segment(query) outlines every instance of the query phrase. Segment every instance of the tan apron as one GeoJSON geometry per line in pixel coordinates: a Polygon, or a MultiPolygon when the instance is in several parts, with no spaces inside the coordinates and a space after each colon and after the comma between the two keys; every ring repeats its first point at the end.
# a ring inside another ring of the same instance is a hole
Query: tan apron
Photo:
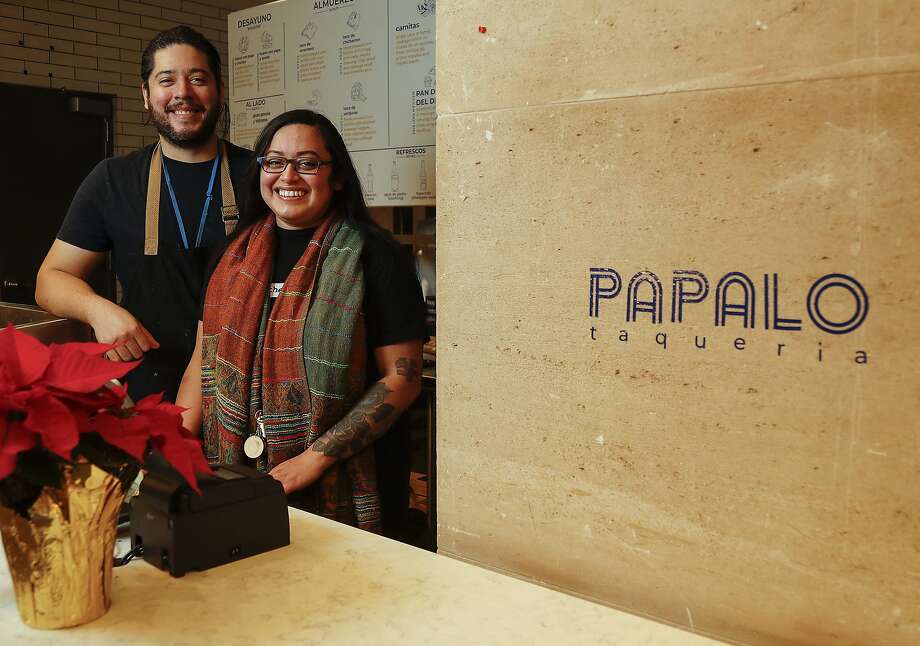
{"type": "MultiPolygon", "coordinates": [[[[158,233],[161,187],[162,169],[162,159],[160,147],[158,143],[153,152],[148,179],[146,206],[144,255],[158,255],[158,233]]],[[[239,210],[237,206],[230,175],[228,158],[224,141],[219,141],[221,158],[220,169],[222,200],[222,216],[226,233],[228,237],[234,230],[239,219],[239,210]]]]}
{"type": "MultiPolygon", "coordinates": [[[[128,390],[135,401],[149,394],[165,391],[166,400],[173,400],[190,354],[194,348],[196,327],[195,314],[202,287],[201,283],[207,264],[208,247],[183,248],[159,247],[159,214],[163,168],[160,145],[154,149],[150,164],[146,201],[144,253],[138,256],[130,269],[136,273],[131,281],[132,287],[124,290],[121,304],[147,328],[160,344],[160,348],[148,351],[140,365],[127,375],[128,390]]],[[[226,145],[221,141],[220,155],[222,216],[226,235],[232,233],[238,224],[239,213],[230,177],[226,145]]]]}

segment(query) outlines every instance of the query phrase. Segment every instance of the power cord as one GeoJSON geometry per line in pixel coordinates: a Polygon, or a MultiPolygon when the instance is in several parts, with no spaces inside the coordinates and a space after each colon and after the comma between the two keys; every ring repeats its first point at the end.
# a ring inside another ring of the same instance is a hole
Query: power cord
{"type": "Polygon", "coordinates": [[[114,559],[113,563],[113,567],[120,567],[125,565],[131,561],[135,556],[143,556],[143,544],[138,544],[130,549],[124,556],[114,559]]]}

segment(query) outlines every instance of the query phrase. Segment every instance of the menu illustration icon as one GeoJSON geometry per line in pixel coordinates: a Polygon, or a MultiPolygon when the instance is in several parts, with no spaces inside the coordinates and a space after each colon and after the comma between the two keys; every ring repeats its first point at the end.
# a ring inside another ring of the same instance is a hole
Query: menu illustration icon
{"type": "Polygon", "coordinates": [[[365,188],[365,192],[368,194],[374,194],[374,186],[373,165],[370,163],[368,163],[368,168],[366,177],[365,188]]]}
{"type": "Polygon", "coordinates": [[[417,4],[417,8],[419,15],[426,17],[434,15],[436,11],[436,0],[426,0],[417,4]]]}
{"type": "Polygon", "coordinates": [[[347,18],[346,23],[352,30],[357,30],[360,23],[360,14],[356,11],[352,11],[347,18]]]}

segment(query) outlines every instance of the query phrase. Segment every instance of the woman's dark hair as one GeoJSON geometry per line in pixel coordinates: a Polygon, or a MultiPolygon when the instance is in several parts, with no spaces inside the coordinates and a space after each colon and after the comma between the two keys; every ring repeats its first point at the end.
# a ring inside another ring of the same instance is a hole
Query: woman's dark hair
{"type": "MultiPolygon", "coordinates": [[[[254,157],[264,156],[277,132],[285,126],[299,124],[316,128],[331,156],[332,164],[332,181],[341,183],[342,188],[334,192],[330,208],[349,220],[357,227],[367,233],[386,236],[383,229],[371,219],[366,205],[360,180],[342,137],[330,120],[321,114],[307,109],[298,109],[283,113],[270,121],[263,129],[255,142],[254,157]]],[[[262,198],[260,187],[260,166],[253,160],[243,188],[242,210],[234,238],[249,226],[263,218],[270,210],[262,198]]]]}
{"type": "MultiPolygon", "coordinates": [[[[204,54],[213,77],[219,86],[222,81],[222,67],[219,53],[212,43],[199,32],[183,24],[158,33],[148,44],[142,53],[140,74],[144,88],[149,89],[149,79],[154,67],[154,56],[157,51],[175,45],[189,45],[204,54]]],[[[224,100],[221,110],[218,126],[218,130],[225,139],[229,126],[229,107],[224,100]]]]}

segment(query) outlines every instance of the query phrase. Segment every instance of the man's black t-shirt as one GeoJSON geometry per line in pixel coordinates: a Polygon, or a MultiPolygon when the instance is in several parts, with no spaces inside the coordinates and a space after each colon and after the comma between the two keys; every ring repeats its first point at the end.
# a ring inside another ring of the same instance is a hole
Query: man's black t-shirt
{"type": "MultiPolygon", "coordinates": [[[[170,159],[164,156],[163,160],[170,177],[179,208],[185,231],[185,239],[190,247],[195,247],[201,220],[201,215],[206,199],[214,162],[210,161],[191,163],[170,159]]],[[[201,246],[209,249],[221,244],[225,237],[224,225],[220,217],[206,217],[201,238],[201,246]]],[[[215,204],[219,210],[221,196],[219,166],[211,188],[212,198],[209,204],[208,215],[212,216],[215,204]]],[[[168,217],[174,222],[178,232],[178,222],[170,199],[167,204],[169,213],[168,217]]],[[[163,209],[161,196],[161,218],[163,209]]],[[[163,184],[167,183],[164,175],[163,184]]]]}
{"type": "MultiPolygon", "coordinates": [[[[174,400],[179,381],[194,347],[202,279],[211,253],[221,248],[225,236],[221,213],[222,197],[219,167],[215,180],[200,248],[185,250],[179,232],[177,220],[164,176],[161,186],[159,217],[159,250],[156,256],[144,256],[145,220],[148,176],[153,149],[152,145],[128,155],[103,160],[86,178],[76,193],[57,237],[63,241],[89,251],[112,251],[112,264],[122,288],[121,305],[137,318],[159,343],[161,348],[147,352],[141,365],[126,376],[130,394],[134,399],[163,390],[167,399],[174,400]]],[[[187,163],[163,158],[170,175],[190,248],[194,247],[213,162],[187,163]]],[[[253,153],[226,142],[230,172],[239,207],[245,175],[251,164],[253,153]]]]}

